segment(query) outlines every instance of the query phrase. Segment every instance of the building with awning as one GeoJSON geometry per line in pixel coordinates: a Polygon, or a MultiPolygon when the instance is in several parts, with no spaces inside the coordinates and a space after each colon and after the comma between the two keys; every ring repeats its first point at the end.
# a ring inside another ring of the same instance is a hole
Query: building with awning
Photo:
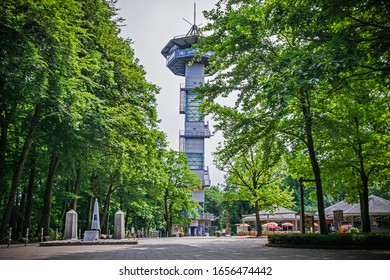
{"type": "MultiPolygon", "coordinates": [[[[340,225],[345,225],[348,227],[355,227],[361,229],[362,224],[361,221],[361,216],[360,203],[348,203],[345,201],[341,201],[325,209],[325,213],[327,220],[335,220],[335,214],[340,213],[341,217],[340,225]]],[[[379,197],[374,195],[369,195],[369,212],[371,223],[372,231],[390,231],[390,201],[379,197]]]]}
{"type": "MultiPolygon", "coordinates": [[[[346,229],[353,227],[360,229],[362,228],[361,217],[360,203],[348,203],[345,201],[341,201],[325,209],[326,222],[330,231],[337,231],[342,224],[346,229]]],[[[390,231],[390,201],[374,195],[369,195],[369,212],[371,223],[371,227],[372,231],[390,231]]],[[[289,223],[293,223],[293,231],[300,231],[300,212],[296,212],[279,206],[275,211],[259,211],[260,219],[262,225],[272,222],[276,222],[283,229],[283,224],[289,223]]],[[[318,224],[318,217],[317,213],[313,213],[305,212],[306,227],[317,228],[318,224]]],[[[255,228],[256,222],[256,217],[254,213],[252,214],[242,216],[242,222],[250,224],[252,228],[255,228]]]]}
{"type": "MultiPolygon", "coordinates": [[[[281,225],[288,222],[293,224],[293,230],[299,230],[300,226],[299,227],[300,215],[296,212],[283,207],[279,207],[272,211],[259,211],[260,218],[261,224],[267,224],[270,222],[275,222],[281,225]]],[[[253,214],[247,215],[243,215],[242,218],[243,223],[248,223],[252,225],[256,225],[256,216],[253,212],[253,214]]]]}

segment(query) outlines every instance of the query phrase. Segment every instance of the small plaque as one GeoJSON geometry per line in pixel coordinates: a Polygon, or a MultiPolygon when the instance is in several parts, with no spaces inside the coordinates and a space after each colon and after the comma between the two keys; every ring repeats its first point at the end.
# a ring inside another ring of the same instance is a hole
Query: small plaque
{"type": "Polygon", "coordinates": [[[88,230],[84,232],[84,237],[83,241],[96,241],[98,238],[98,231],[92,230],[88,230]]]}
{"type": "Polygon", "coordinates": [[[343,210],[335,210],[333,211],[334,221],[336,222],[340,222],[344,220],[343,217],[343,210]]]}

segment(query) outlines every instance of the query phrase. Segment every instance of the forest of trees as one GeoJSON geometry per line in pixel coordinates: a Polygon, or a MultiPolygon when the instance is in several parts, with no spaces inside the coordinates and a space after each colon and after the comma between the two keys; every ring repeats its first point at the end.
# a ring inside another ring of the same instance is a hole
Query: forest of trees
{"type": "MultiPolygon", "coordinates": [[[[313,180],[314,193],[321,233],[327,234],[324,210],[326,199],[340,196],[350,201],[360,201],[364,233],[371,231],[368,208],[368,193],[379,193],[383,198],[389,195],[390,139],[390,2],[373,0],[347,1],[343,0],[301,1],[272,0],[268,1],[254,0],[219,0],[214,10],[203,12],[210,23],[203,29],[209,36],[200,43],[200,51],[214,50],[215,55],[211,57],[210,66],[218,74],[202,88],[204,100],[203,110],[218,122],[217,129],[223,132],[224,142],[216,155],[216,161],[229,172],[227,179],[235,182],[237,193],[245,191],[247,199],[255,206],[259,201],[255,198],[263,196],[270,181],[266,178],[261,179],[266,163],[271,169],[278,164],[278,173],[313,180]],[[226,98],[236,98],[235,106],[223,105],[226,98]],[[259,168],[249,162],[258,157],[259,168]],[[263,153],[273,145],[268,154],[263,153]],[[246,169],[237,169],[244,164],[246,169]],[[273,162],[276,156],[279,163],[273,162]]],[[[269,206],[263,197],[263,208],[274,208],[269,206]]],[[[290,200],[286,197],[279,203],[290,200]]]]}
{"type": "Polygon", "coordinates": [[[114,1],[94,0],[83,0],[13,1],[1,1],[0,8],[0,223],[0,240],[7,236],[10,228],[14,239],[23,237],[29,227],[30,238],[37,238],[43,227],[45,236],[53,237],[56,229],[63,232],[65,213],[73,208],[78,213],[80,230],[90,229],[93,200],[97,199],[100,204],[101,231],[106,234],[113,225],[114,213],[120,209],[125,213],[126,225],[169,230],[169,224],[183,222],[182,211],[190,211],[196,206],[191,199],[191,188],[198,188],[201,182],[188,168],[185,156],[168,149],[164,133],[159,130],[156,108],[156,95],[159,91],[158,86],[147,82],[143,68],[135,57],[131,40],[119,37],[122,19],[118,17],[114,1]]]}

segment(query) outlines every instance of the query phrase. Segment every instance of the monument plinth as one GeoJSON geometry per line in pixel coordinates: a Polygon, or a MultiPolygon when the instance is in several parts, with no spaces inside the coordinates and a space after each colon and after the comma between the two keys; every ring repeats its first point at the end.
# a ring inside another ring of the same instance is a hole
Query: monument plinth
{"type": "Polygon", "coordinates": [[[96,198],[95,201],[93,210],[92,221],[91,230],[88,230],[84,232],[84,241],[94,241],[100,238],[100,226],[99,213],[98,202],[96,198]]]}
{"type": "Polygon", "coordinates": [[[77,240],[77,227],[78,219],[77,212],[73,211],[75,210],[71,210],[66,213],[65,228],[64,236],[64,240],[69,240],[69,239],[73,240],[77,240]]]}
{"type": "Polygon", "coordinates": [[[114,239],[124,239],[125,237],[125,229],[124,214],[120,209],[115,215],[114,234],[114,239]]]}

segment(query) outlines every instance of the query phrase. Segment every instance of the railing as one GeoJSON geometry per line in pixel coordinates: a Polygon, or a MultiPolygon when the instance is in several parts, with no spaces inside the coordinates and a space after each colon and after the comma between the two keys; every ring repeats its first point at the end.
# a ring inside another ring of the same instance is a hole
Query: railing
{"type": "Polygon", "coordinates": [[[202,131],[197,130],[191,131],[182,130],[178,133],[180,133],[180,137],[197,138],[207,138],[211,137],[211,134],[207,127],[202,131]]]}
{"type": "Polygon", "coordinates": [[[205,37],[205,36],[200,34],[192,35],[188,35],[188,33],[184,35],[178,35],[173,38],[174,39],[179,39],[189,37],[205,37]]]}
{"type": "MultiPolygon", "coordinates": [[[[216,216],[214,214],[210,213],[200,213],[196,219],[201,220],[208,220],[212,221],[216,220],[216,216]]],[[[195,220],[195,216],[191,216],[194,218],[195,220]]]]}
{"type": "MultiPolygon", "coordinates": [[[[175,51],[171,54],[166,57],[166,62],[167,66],[175,57],[180,58],[192,56],[196,56],[195,55],[198,50],[198,48],[193,48],[191,49],[187,49],[177,50],[175,51]]],[[[212,56],[215,53],[211,51],[208,51],[208,52],[200,54],[200,55],[208,58],[212,56]]]]}

